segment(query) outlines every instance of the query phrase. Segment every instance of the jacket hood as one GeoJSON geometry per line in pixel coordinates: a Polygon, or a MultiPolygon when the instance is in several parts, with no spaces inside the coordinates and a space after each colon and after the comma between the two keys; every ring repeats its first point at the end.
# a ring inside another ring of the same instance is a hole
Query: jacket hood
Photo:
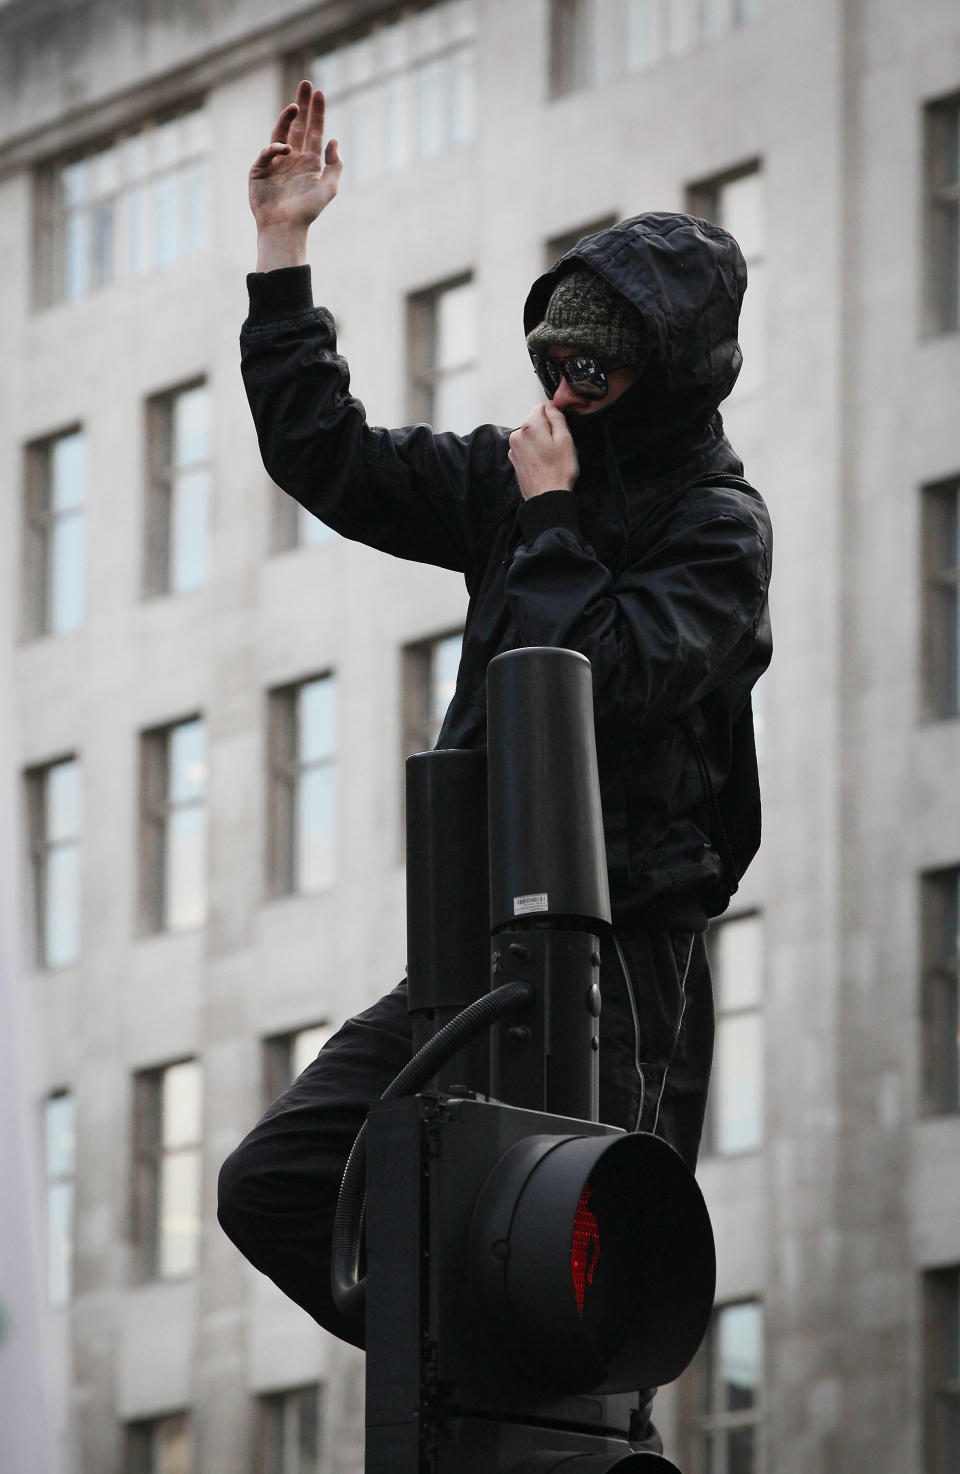
{"type": "Polygon", "coordinates": [[[640,442],[655,441],[662,449],[678,436],[703,431],[736,382],[742,359],[737,337],[740,307],[747,280],[746,265],[736,240],[718,225],[686,214],[646,212],[582,239],[532,285],[524,306],[524,331],[526,335],[543,320],[549,297],[558,280],[578,263],[596,272],[639,312],[650,349],[637,382],[607,410],[583,417],[584,425],[591,419],[631,427],[640,442]]]}

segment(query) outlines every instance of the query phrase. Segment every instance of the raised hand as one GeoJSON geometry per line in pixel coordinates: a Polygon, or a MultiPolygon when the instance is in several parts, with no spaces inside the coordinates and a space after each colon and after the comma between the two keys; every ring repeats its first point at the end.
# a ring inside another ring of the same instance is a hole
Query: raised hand
{"type": "MultiPolygon", "coordinates": [[[[258,155],[249,173],[249,200],[261,237],[261,256],[265,238],[284,254],[305,254],[306,234],[311,224],[336,195],[343,166],[335,138],[323,145],[325,103],[323,94],[305,80],[298,85],[296,101],[288,105],[279,116],[268,145],[258,155]]],[[[280,262],[259,262],[260,269],[269,270],[275,264],[295,264],[285,259],[280,262]]]]}

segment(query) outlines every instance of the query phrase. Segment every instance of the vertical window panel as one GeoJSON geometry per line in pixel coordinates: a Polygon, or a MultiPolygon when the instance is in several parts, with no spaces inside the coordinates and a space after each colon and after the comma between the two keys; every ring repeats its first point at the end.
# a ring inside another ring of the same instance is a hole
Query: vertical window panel
{"type": "Polygon", "coordinates": [[[188,1413],[172,1413],[156,1418],[135,1421],[126,1425],[124,1445],[124,1474],[195,1474],[192,1433],[188,1413]]]}
{"type": "Polygon", "coordinates": [[[960,1268],[952,1266],[927,1273],[923,1281],[924,1335],[924,1474],[953,1474],[960,1466],[960,1268]]]}
{"type": "Polygon", "coordinates": [[[335,873],[337,684],[332,674],[273,691],[270,696],[270,734],[269,887],[273,895],[322,890],[332,885],[335,873]]]}
{"type": "Polygon", "coordinates": [[[47,1285],[48,1303],[54,1307],[62,1306],[70,1299],[72,1286],[75,1159],[75,1112],[73,1095],[64,1092],[52,1095],[47,1100],[45,1110],[47,1205],[47,1285]]]}
{"type": "Polygon", "coordinates": [[[175,1278],[194,1272],[199,1264],[201,1236],[201,1186],[202,1082],[199,1061],[188,1060],[138,1074],[134,1081],[135,1226],[142,1278],[175,1278]]]}
{"type": "Polygon", "coordinates": [[[923,967],[921,981],[923,1105],[929,1114],[960,1111],[960,942],[960,866],[924,875],[921,885],[921,948],[923,967]]]}
{"type": "Polygon", "coordinates": [[[478,371],[477,362],[478,327],[476,288],[471,279],[444,285],[411,297],[408,304],[409,386],[412,419],[430,424],[436,429],[467,433],[476,424],[478,371]]]}
{"type": "Polygon", "coordinates": [[[761,1474],[760,1428],[762,1415],[764,1342],[762,1305],[757,1301],[743,1301],[716,1308],[703,1344],[681,1384],[681,1409],[688,1467],[716,1474],[761,1474]]]}
{"type": "Polygon", "coordinates": [[[922,660],[924,715],[936,719],[960,715],[960,477],[922,488],[922,553],[923,609],[922,660]]]}
{"type": "Polygon", "coordinates": [[[75,962],[79,954],[80,920],[80,855],[81,813],[80,770],[77,759],[70,758],[27,772],[27,800],[30,825],[36,947],[37,959],[42,966],[53,968],[67,966],[75,962]]]}
{"type": "Polygon", "coordinates": [[[403,651],[403,759],[417,752],[430,750],[435,746],[448,707],[454,696],[462,646],[462,630],[409,645],[403,651]]]}
{"type": "Polygon", "coordinates": [[[144,734],[141,744],[142,841],[141,846],[141,919],[146,931],[181,931],[203,926],[207,911],[206,849],[207,837],[206,802],[206,729],[202,719],[195,718],[144,734]]]}
{"type": "Polygon", "coordinates": [[[145,592],[149,595],[186,592],[202,587],[208,576],[212,470],[211,399],[207,385],[201,382],[149,400],[146,413],[150,466],[146,520],[145,592]]]}
{"type": "Polygon", "coordinates": [[[926,107],[924,116],[926,151],[926,272],[927,328],[931,334],[960,331],[960,93],[926,107]]]}
{"type": "Polygon", "coordinates": [[[85,506],[86,494],[85,439],[82,431],[74,430],[38,443],[28,449],[26,467],[26,506],[24,627],[27,637],[71,632],[82,626],[85,600],[85,506]]]}
{"type": "Polygon", "coordinates": [[[762,1145],[764,1120],[763,925],[761,916],[752,915],[716,922],[707,936],[717,1015],[715,1054],[705,1128],[705,1149],[725,1156],[756,1150],[762,1145]]]}
{"type": "Polygon", "coordinates": [[[322,1390],[316,1383],[308,1386],[263,1395],[258,1400],[256,1474],[320,1474],[322,1466],[322,1390]]]}

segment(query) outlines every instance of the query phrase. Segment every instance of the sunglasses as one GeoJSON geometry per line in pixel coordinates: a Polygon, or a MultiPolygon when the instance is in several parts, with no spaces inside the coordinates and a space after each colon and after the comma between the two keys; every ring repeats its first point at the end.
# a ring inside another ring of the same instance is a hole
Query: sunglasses
{"type": "Polygon", "coordinates": [[[576,354],[562,359],[555,359],[535,352],[530,355],[534,370],[547,395],[552,398],[559,387],[562,379],[566,379],[575,392],[587,399],[599,400],[605,397],[609,388],[607,370],[597,357],[576,354]]]}

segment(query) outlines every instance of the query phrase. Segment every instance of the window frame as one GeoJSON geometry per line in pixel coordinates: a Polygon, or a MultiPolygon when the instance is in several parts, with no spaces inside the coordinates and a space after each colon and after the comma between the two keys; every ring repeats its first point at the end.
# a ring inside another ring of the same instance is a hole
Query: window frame
{"type": "Polygon", "coordinates": [[[195,1256],[191,1266],[176,1272],[164,1272],[162,1257],[163,1224],[162,1199],[164,1164],[174,1156],[195,1152],[201,1173],[203,1165],[203,1132],[204,1084],[202,1064],[198,1056],[185,1056],[134,1072],[132,1079],[131,1188],[131,1234],[135,1248],[135,1278],[137,1283],[171,1283],[194,1277],[202,1267],[202,1195],[198,1193],[195,1256]],[[164,1142],[163,1095],[165,1080],[169,1071],[187,1064],[195,1066],[198,1073],[199,1091],[198,1129],[195,1141],[170,1147],[164,1142]]]}
{"type": "MultiPolygon", "coordinates": [[[[715,1304],[704,1340],[681,1382],[680,1398],[685,1464],[695,1468],[703,1468],[702,1452],[706,1444],[744,1427],[754,1429],[754,1468],[750,1474],[763,1474],[766,1468],[765,1447],[765,1390],[767,1382],[767,1333],[763,1299],[758,1295],[749,1295],[715,1304]],[[724,1313],[748,1306],[756,1308],[759,1318],[760,1355],[755,1399],[750,1407],[732,1411],[716,1407],[718,1390],[725,1385],[722,1378],[723,1367],[718,1345],[724,1313]],[[703,1393],[707,1392],[706,1412],[703,1393]]],[[[717,1474],[726,1474],[726,1452],[722,1451],[718,1462],[711,1463],[717,1474]]]]}
{"type": "Polygon", "coordinates": [[[960,1110],[960,1049],[956,1044],[960,1010],[960,944],[952,956],[943,944],[949,937],[955,939],[960,921],[960,864],[926,872],[921,875],[920,913],[921,923],[920,953],[921,963],[920,993],[921,1043],[921,1098],[923,1115],[930,1117],[956,1115],[960,1110]]]}
{"type": "Polygon", "coordinates": [[[921,681],[921,713],[923,721],[942,721],[960,716],[960,477],[958,473],[921,486],[921,681]],[[953,543],[951,551],[957,558],[956,566],[945,559],[948,541],[953,543]]]}
{"type": "Polygon", "coordinates": [[[145,498],[142,595],[146,599],[196,592],[209,585],[215,458],[213,444],[214,400],[209,379],[199,374],[175,386],[149,396],[145,402],[146,492],[145,498]],[[181,476],[199,471],[207,472],[206,503],[206,539],[204,551],[204,575],[200,583],[182,588],[177,584],[173,535],[178,480],[181,476]],[[183,396],[199,389],[207,391],[209,452],[205,458],[180,464],[176,462],[174,446],[177,401],[183,396]]]}
{"type": "Polygon", "coordinates": [[[758,908],[726,914],[713,921],[707,933],[708,960],[713,981],[716,1013],[716,1043],[714,1072],[711,1081],[703,1132],[703,1154],[717,1160],[727,1161],[755,1154],[763,1150],[766,1143],[765,1014],[766,989],[765,982],[766,925],[764,912],[758,908]],[[757,1017],[760,1034],[760,1056],[758,1062],[758,1090],[757,1094],[758,1140],[735,1150],[725,1149],[719,1144],[718,1129],[720,1118],[719,1095],[724,1083],[719,1072],[719,1047],[725,1021],[753,1016],[757,1017]],[[760,963],[757,1002],[729,1007],[724,1006],[717,948],[722,928],[753,921],[760,927],[760,963]]]}
{"type": "Polygon", "coordinates": [[[317,673],[270,689],[267,694],[267,796],[266,891],[268,899],[325,894],[334,887],[337,881],[339,829],[337,810],[339,787],[340,686],[336,669],[328,668],[317,673]],[[321,885],[304,888],[298,870],[297,808],[300,778],[304,772],[319,768],[331,769],[334,794],[329,880],[321,885]],[[334,738],[331,753],[325,758],[303,762],[298,755],[298,707],[301,693],[305,687],[320,681],[332,681],[334,738]]]}
{"type": "Polygon", "coordinates": [[[87,595],[86,579],[87,565],[85,540],[87,505],[86,466],[84,470],[83,494],[79,505],[59,512],[54,509],[53,461],[56,443],[79,435],[86,458],[86,433],[82,422],[74,422],[67,426],[28,443],[24,448],[23,482],[24,486],[23,513],[24,574],[21,605],[21,637],[26,641],[73,633],[83,628],[86,613],[87,595]],[[79,577],[82,589],[79,619],[74,623],[60,630],[54,626],[54,568],[51,554],[57,526],[68,518],[82,519],[83,539],[79,577]]]}
{"type": "Polygon", "coordinates": [[[27,816],[28,845],[32,898],[32,932],[35,965],[46,971],[58,971],[76,965],[81,955],[82,941],[82,879],[80,864],[83,830],[82,803],[83,792],[82,765],[77,753],[68,753],[27,769],[24,774],[27,816]],[[69,846],[77,852],[75,909],[76,913],[76,946],[72,957],[61,962],[51,961],[47,941],[48,902],[47,889],[51,852],[69,846]],[[76,834],[52,841],[47,834],[49,809],[49,783],[52,770],[70,764],[75,767],[78,798],[78,820],[76,834]]]}
{"type": "Polygon", "coordinates": [[[142,937],[193,932],[204,929],[209,913],[209,894],[206,883],[206,862],[209,838],[209,750],[207,724],[202,712],[196,711],[186,716],[140,732],[140,776],[139,819],[140,823],[138,933],[142,937]],[[176,813],[195,807],[203,811],[204,886],[202,919],[190,925],[171,926],[166,875],[171,819],[176,813]],[[171,749],[174,731],[199,722],[203,733],[206,770],[200,798],[176,802],[170,796],[171,771],[171,749]]]}
{"type": "Polygon", "coordinates": [[[958,1353],[960,1317],[960,1266],[950,1265],[926,1270],[923,1274],[921,1288],[923,1327],[923,1434],[925,1474],[954,1474],[957,1448],[942,1447],[937,1405],[946,1402],[954,1409],[951,1420],[960,1424],[960,1357],[958,1353]]]}
{"type": "Polygon", "coordinates": [[[271,1421],[281,1427],[281,1445],[280,1450],[282,1474],[299,1474],[299,1458],[294,1462],[289,1459],[291,1442],[296,1449],[302,1435],[299,1415],[304,1404],[312,1399],[315,1416],[315,1446],[312,1453],[312,1467],[320,1471],[324,1463],[326,1388],[324,1382],[314,1382],[257,1393],[256,1397],[255,1468],[256,1474],[271,1474],[279,1469],[275,1461],[271,1461],[268,1443],[271,1421]]]}
{"type": "Polygon", "coordinates": [[[77,1172],[76,1167],[76,1094],[70,1089],[65,1087],[50,1091],[45,1098],[43,1115],[45,1204],[46,1208],[46,1301],[50,1309],[62,1309],[72,1301],[74,1290],[74,1234],[77,1172]],[[62,1295],[54,1289],[54,1243],[52,1230],[54,1217],[51,1207],[52,1195],[57,1188],[68,1188],[69,1204],[66,1215],[68,1222],[66,1235],[65,1272],[66,1287],[62,1295]],[[57,1101],[68,1101],[70,1105],[70,1128],[71,1143],[69,1167],[60,1171],[51,1166],[51,1108],[57,1101]]]}
{"type": "Polygon", "coordinates": [[[956,180],[938,180],[941,156],[949,146],[946,137],[950,124],[960,133],[960,90],[926,102],[923,108],[923,240],[924,250],[923,337],[936,338],[960,331],[960,157],[958,159],[956,180]],[[945,259],[949,241],[949,226],[944,223],[951,210],[957,213],[954,228],[956,254],[952,260],[945,259]]]}
{"type": "Polygon", "coordinates": [[[193,1433],[191,1413],[188,1409],[178,1409],[144,1418],[131,1419],[124,1424],[124,1439],[123,1460],[124,1474],[165,1474],[159,1467],[157,1441],[165,1425],[179,1425],[188,1440],[190,1468],[195,1466],[193,1433]]]}
{"type": "Polygon", "coordinates": [[[334,1031],[330,1021],[324,1017],[318,1021],[269,1035],[262,1039],[261,1061],[262,1067],[262,1095],[264,1111],[292,1085],[297,1076],[296,1063],[297,1043],[309,1034],[322,1035],[324,1044],[334,1031]]]}
{"type": "Polygon", "coordinates": [[[426,423],[435,429],[446,430],[450,427],[435,425],[438,387],[451,375],[471,371],[477,376],[479,368],[479,353],[452,366],[442,366],[437,363],[437,347],[440,298],[446,293],[470,284],[477,292],[477,279],[473,270],[466,270],[409,294],[406,303],[406,384],[409,422],[413,424],[426,423]]]}

